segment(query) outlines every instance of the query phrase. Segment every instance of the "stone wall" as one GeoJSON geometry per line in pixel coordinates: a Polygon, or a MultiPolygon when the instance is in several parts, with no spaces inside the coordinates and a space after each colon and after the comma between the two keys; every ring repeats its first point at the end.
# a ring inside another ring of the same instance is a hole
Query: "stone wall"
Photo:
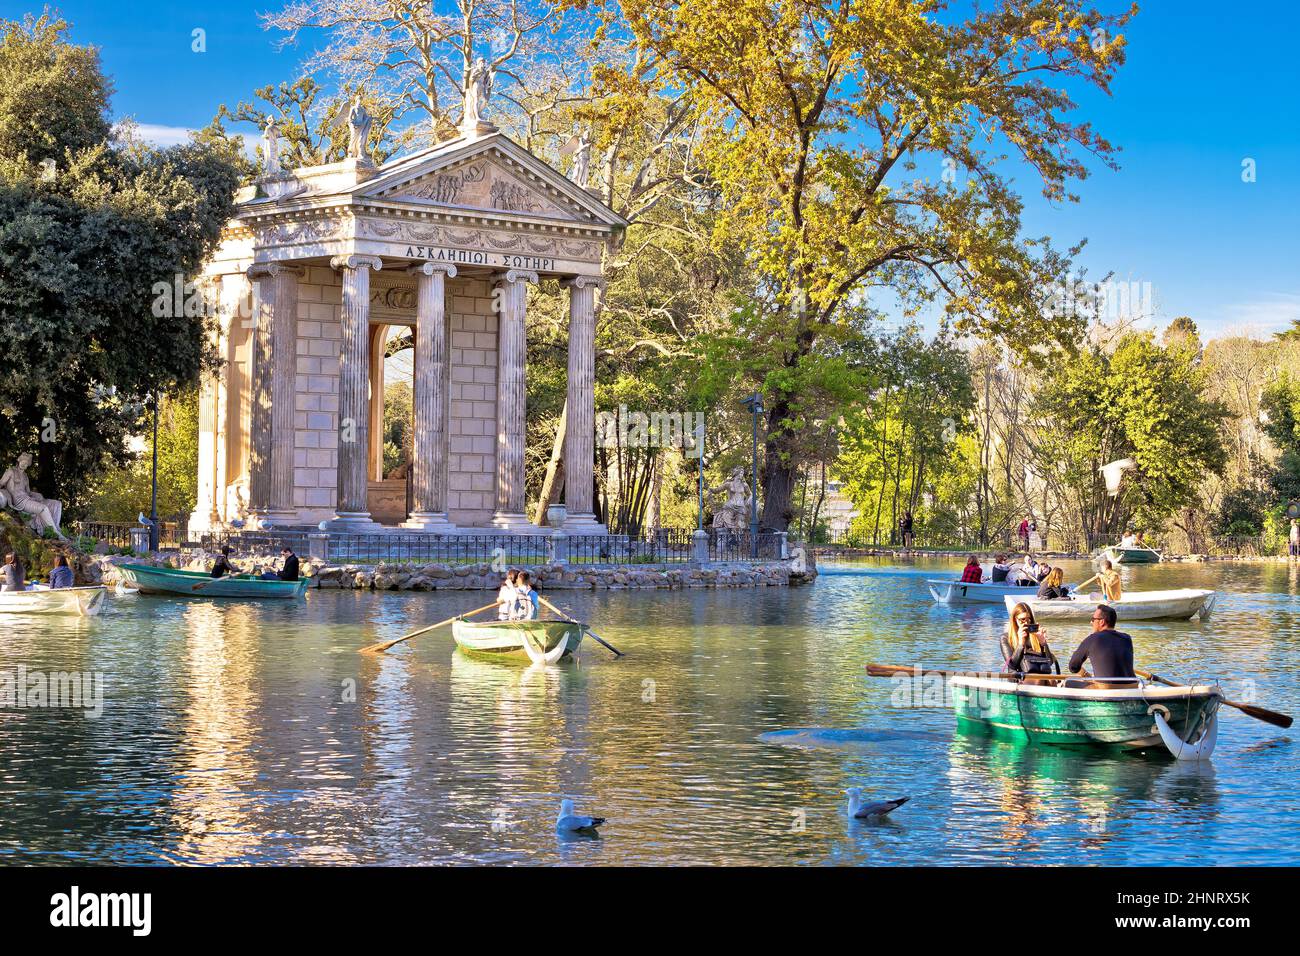
{"type": "MultiPolygon", "coordinates": [[[[650,566],[643,565],[599,567],[549,564],[528,567],[543,590],[705,589],[789,586],[812,578],[793,570],[791,561],[766,561],[704,565],[650,566]]],[[[504,575],[487,563],[462,565],[428,564],[327,565],[319,561],[303,559],[303,571],[314,588],[378,590],[498,590],[504,575]]],[[[185,552],[177,556],[141,558],[101,555],[94,560],[93,579],[111,585],[116,583],[116,565],[127,561],[197,570],[209,569],[215,556],[199,552],[185,552]]],[[[258,559],[236,558],[233,562],[240,571],[252,572],[271,565],[258,559]]]]}
{"type": "Polygon", "coordinates": [[[448,486],[448,517],[453,524],[464,527],[488,526],[495,510],[497,317],[494,311],[491,286],[486,280],[457,278],[448,283],[449,324],[451,333],[448,486]]]}

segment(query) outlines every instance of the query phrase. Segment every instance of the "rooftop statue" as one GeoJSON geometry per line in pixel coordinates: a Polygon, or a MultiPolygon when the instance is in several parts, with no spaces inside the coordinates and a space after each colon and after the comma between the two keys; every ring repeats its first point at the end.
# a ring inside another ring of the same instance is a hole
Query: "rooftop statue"
{"type": "Polygon", "coordinates": [[[472,64],[465,90],[463,117],[461,126],[462,132],[472,133],[492,126],[485,118],[487,104],[491,96],[493,85],[492,71],[482,56],[478,58],[472,64]]]}
{"type": "Polygon", "coordinates": [[[263,132],[263,140],[265,171],[267,175],[275,175],[281,172],[281,165],[279,153],[280,132],[274,117],[268,117],[263,132]]]}
{"type": "Polygon", "coordinates": [[[352,159],[367,160],[366,148],[373,123],[373,118],[366,109],[358,92],[354,97],[348,113],[349,133],[348,158],[352,159]]]}

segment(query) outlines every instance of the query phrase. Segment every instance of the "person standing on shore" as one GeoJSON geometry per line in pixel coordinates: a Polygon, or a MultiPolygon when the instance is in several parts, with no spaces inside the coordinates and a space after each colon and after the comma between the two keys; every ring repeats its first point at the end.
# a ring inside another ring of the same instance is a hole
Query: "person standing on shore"
{"type": "Polygon", "coordinates": [[[1292,519],[1290,524],[1289,541],[1289,554],[1292,559],[1300,557],[1300,520],[1292,519]]]}

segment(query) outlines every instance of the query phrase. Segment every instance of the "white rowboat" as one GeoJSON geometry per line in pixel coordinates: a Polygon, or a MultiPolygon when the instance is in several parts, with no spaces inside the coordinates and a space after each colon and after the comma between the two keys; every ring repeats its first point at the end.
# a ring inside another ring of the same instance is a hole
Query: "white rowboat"
{"type": "Polygon", "coordinates": [[[65,614],[89,616],[98,614],[107,590],[104,585],[53,589],[43,585],[34,585],[27,590],[0,592],[0,613],[25,614],[65,614]]]}
{"type": "Polygon", "coordinates": [[[1020,599],[1032,598],[1036,593],[1037,585],[1018,585],[1002,583],[964,583],[958,580],[944,579],[927,579],[925,583],[935,600],[940,603],[986,603],[1001,604],[1005,597],[1016,596],[1020,599]]]}
{"type": "Polygon", "coordinates": [[[1134,620],[1165,619],[1188,620],[1199,616],[1202,620],[1209,616],[1217,599],[1217,592],[1203,589],[1181,589],[1160,591],[1128,592],[1117,602],[1106,601],[1101,594],[1096,593],[1065,599],[1046,600],[1034,597],[1022,598],[1008,597],[1003,600],[1009,612],[1021,600],[1031,608],[1036,619],[1090,619],[1098,604],[1105,603],[1116,609],[1118,620],[1134,620]]]}

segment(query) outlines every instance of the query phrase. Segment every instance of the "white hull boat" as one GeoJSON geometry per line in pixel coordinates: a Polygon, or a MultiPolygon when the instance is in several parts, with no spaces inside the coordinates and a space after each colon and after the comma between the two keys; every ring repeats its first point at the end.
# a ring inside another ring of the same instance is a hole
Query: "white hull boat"
{"type": "MultiPolygon", "coordinates": [[[[1133,592],[1125,593],[1119,602],[1105,601],[1101,594],[1096,593],[1063,599],[1048,600],[1033,598],[1023,601],[1029,605],[1037,619],[1068,619],[1089,620],[1098,604],[1105,603],[1115,608],[1118,620],[1138,620],[1161,619],[1189,620],[1196,617],[1208,618],[1217,599],[1217,592],[1203,589],[1180,589],[1176,590],[1133,592]]],[[[1009,597],[1004,600],[1009,612],[1017,599],[1009,597]]]]}
{"type": "Polygon", "coordinates": [[[927,579],[926,584],[934,599],[940,603],[985,603],[1000,604],[1008,597],[1014,597],[1018,600],[1031,599],[1036,593],[1037,585],[1019,585],[1000,583],[986,583],[976,584],[947,579],[927,579]]]}
{"type": "Polygon", "coordinates": [[[88,616],[98,614],[108,588],[103,585],[52,589],[42,585],[33,585],[24,591],[0,591],[0,614],[66,614],[88,616]]]}

